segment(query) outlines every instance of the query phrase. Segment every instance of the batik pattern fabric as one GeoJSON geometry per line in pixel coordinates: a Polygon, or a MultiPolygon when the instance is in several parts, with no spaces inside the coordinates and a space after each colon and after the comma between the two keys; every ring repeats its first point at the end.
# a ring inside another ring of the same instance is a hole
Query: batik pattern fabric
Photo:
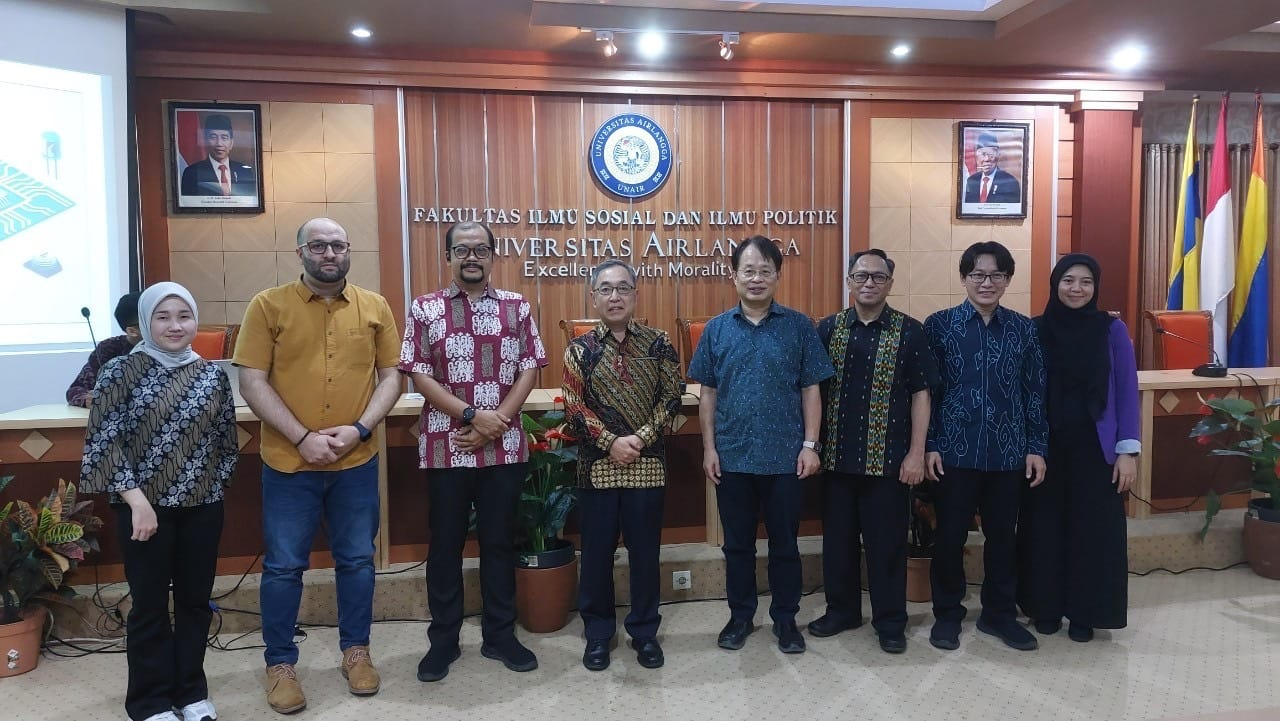
{"type": "MultiPolygon", "coordinates": [[[[487,287],[474,301],[454,283],[445,289],[421,296],[412,303],[401,349],[399,369],[407,373],[421,373],[431,376],[453,395],[478,410],[494,410],[504,401],[521,372],[547,366],[546,352],[534,320],[530,303],[519,294],[487,287]]],[[[421,468],[487,467],[528,461],[528,448],[525,434],[517,418],[503,435],[474,452],[464,452],[453,445],[452,436],[463,428],[465,422],[425,403],[420,421],[419,451],[421,468]]]]}
{"type": "Polygon", "coordinates": [[[944,465],[982,471],[1006,471],[1024,468],[1026,455],[1047,456],[1048,426],[1045,406],[1047,378],[1043,356],[1034,323],[1025,316],[998,305],[989,322],[984,322],[976,308],[966,300],[960,305],[934,313],[924,323],[931,347],[941,371],[941,387],[935,396],[927,449],[941,454],[944,465]]]}
{"type": "Polygon", "coordinates": [[[681,407],[684,386],[678,356],[665,332],[633,322],[627,324],[624,340],[619,341],[604,323],[573,340],[566,350],[563,390],[566,418],[572,434],[579,439],[578,482],[580,487],[600,489],[661,487],[666,482],[664,433],[681,407]],[[610,447],[618,437],[637,435],[645,443],[639,459],[627,465],[615,463],[610,456],[610,447]]]}
{"type": "Polygon", "coordinates": [[[239,456],[234,401],[226,372],[214,364],[201,359],[180,368],[167,369],[146,354],[135,353],[111,360],[100,370],[90,410],[80,476],[82,493],[110,492],[111,503],[120,502],[122,492],[139,488],[153,506],[171,508],[192,507],[224,500],[224,487],[230,483],[239,456]]]}

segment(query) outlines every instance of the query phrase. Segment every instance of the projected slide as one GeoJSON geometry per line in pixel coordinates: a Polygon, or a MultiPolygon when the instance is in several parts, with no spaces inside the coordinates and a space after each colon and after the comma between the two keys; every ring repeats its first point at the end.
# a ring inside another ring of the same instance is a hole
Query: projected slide
{"type": "Polygon", "coordinates": [[[109,308],[108,229],[103,127],[103,80],[101,76],[0,61],[0,200],[0,308],[0,352],[83,346],[89,339],[79,307],[109,308]]]}

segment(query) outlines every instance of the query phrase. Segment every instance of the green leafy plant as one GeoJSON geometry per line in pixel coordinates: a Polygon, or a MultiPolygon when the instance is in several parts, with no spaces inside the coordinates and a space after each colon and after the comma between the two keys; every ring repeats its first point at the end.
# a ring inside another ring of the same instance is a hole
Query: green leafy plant
{"type": "MultiPolygon", "coordinates": [[[[0,617],[0,625],[19,621],[19,612],[33,600],[59,602],[73,595],[67,578],[90,553],[100,551],[97,536],[103,525],[102,520],[93,515],[93,500],[78,501],[76,486],[59,479],[57,488],[33,507],[24,500],[9,501],[0,511],[0,592],[3,596],[3,613],[0,617]]],[[[4,490],[13,477],[0,477],[0,491],[4,490]]]]}
{"type": "MultiPolygon", "coordinates": [[[[534,552],[543,552],[552,547],[565,526],[568,515],[576,502],[576,477],[575,472],[578,455],[576,440],[565,432],[563,410],[548,411],[537,418],[527,413],[521,413],[522,428],[526,434],[529,448],[529,470],[521,496],[520,513],[525,549],[534,552]]],[[[564,400],[557,397],[556,402],[561,404],[564,400]]]]}
{"type": "Polygon", "coordinates": [[[1205,522],[1199,534],[1204,537],[1213,519],[1222,508],[1222,498],[1227,495],[1256,492],[1267,493],[1273,503],[1280,497],[1280,421],[1275,418],[1275,410],[1280,404],[1280,399],[1270,401],[1260,406],[1242,398],[1210,398],[1202,398],[1201,418],[1191,430],[1190,436],[1203,445],[1221,444],[1208,451],[1210,455],[1243,457],[1250,461],[1251,470],[1247,478],[1234,478],[1231,487],[1222,491],[1211,488],[1206,495],[1205,522]]]}

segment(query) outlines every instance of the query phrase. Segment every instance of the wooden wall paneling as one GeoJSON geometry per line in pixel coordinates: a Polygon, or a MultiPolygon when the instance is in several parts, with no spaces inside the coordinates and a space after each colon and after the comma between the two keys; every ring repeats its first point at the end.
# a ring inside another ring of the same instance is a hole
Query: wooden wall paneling
{"type": "MultiPolygon", "coordinates": [[[[870,191],[871,151],[870,144],[871,120],[876,103],[858,101],[849,103],[850,144],[842,151],[848,155],[850,168],[849,186],[843,190],[849,197],[849,229],[848,246],[850,253],[870,248],[870,191]]],[[[842,303],[847,304],[849,299],[844,298],[842,303]]]]}
{"type": "Polygon", "coordinates": [[[1053,160],[1058,150],[1054,128],[1055,116],[1061,112],[1059,108],[1050,106],[1034,107],[1034,124],[1032,128],[1032,174],[1031,211],[1027,220],[1031,225],[1032,236],[1031,301],[1030,312],[1037,316],[1045,306],[1048,298],[1048,285],[1052,267],[1056,260],[1053,256],[1052,237],[1057,221],[1053,208],[1052,200],[1057,180],[1054,176],[1053,160]]]}
{"type": "Polygon", "coordinates": [[[843,206],[843,109],[840,103],[818,102],[813,104],[813,185],[811,206],[816,209],[833,209],[837,211],[837,223],[833,225],[818,224],[813,227],[811,242],[815,259],[822,258],[822,262],[815,262],[811,267],[811,284],[815,315],[824,316],[835,312],[844,306],[843,288],[845,239],[843,232],[844,211],[843,206]]]}
{"type": "MultiPolygon", "coordinates": [[[[533,144],[536,157],[535,201],[529,207],[545,210],[579,209],[575,223],[527,225],[528,235],[541,237],[552,236],[563,242],[567,238],[611,237],[609,233],[586,228],[583,212],[584,186],[591,183],[586,156],[587,148],[583,125],[583,101],[580,97],[534,94],[533,101],[535,126],[533,144]]],[[[550,364],[542,373],[542,387],[558,387],[562,381],[565,344],[559,320],[595,317],[586,296],[587,278],[564,278],[548,282],[544,279],[532,279],[531,292],[537,292],[539,329],[547,346],[550,364]]],[[[564,258],[564,261],[577,260],[593,265],[598,259],[590,257],[564,258]]]]}
{"type": "MultiPolygon", "coordinates": [[[[652,228],[661,244],[675,243],[677,239],[684,239],[691,246],[699,237],[707,239],[706,216],[704,209],[688,205],[677,180],[671,176],[654,194],[630,202],[631,213],[651,214],[658,223],[652,228]],[[663,211],[677,212],[690,210],[702,213],[703,225],[667,225],[663,217],[663,211]]],[[[664,270],[661,278],[646,279],[646,284],[651,290],[638,296],[636,316],[647,319],[648,325],[665,330],[673,340],[678,337],[675,323],[676,311],[676,289],[687,279],[670,277],[665,273],[670,261],[700,263],[703,259],[671,255],[662,259],[650,258],[664,270]]],[[[664,131],[671,144],[679,111],[676,100],[643,98],[630,104],[629,111],[649,117],[664,131]]],[[[642,244],[648,241],[650,234],[646,232],[634,239],[642,244]]]]}
{"type": "MultiPolygon", "coordinates": [[[[676,149],[676,164],[671,182],[676,184],[679,207],[724,213],[728,208],[724,201],[724,158],[727,150],[722,126],[723,102],[717,99],[683,99],[680,103],[672,141],[676,149]]],[[[715,315],[732,303],[735,296],[725,277],[711,276],[692,276],[672,285],[676,296],[674,315],[681,318],[715,315]]],[[[711,218],[706,216],[701,230],[705,242],[713,242],[717,239],[740,239],[728,225],[711,223],[711,218]]],[[[728,267],[728,255],[715,258],[728,267]]],[[[679,348],[678,335],[672,334],[672,339],[679,348]]]]}
{"type": "Polygon", "coordinates": [[[442,253],[444,227],[438,222],[414,222],[414,208],[430,209],[438,206],[436,128],[435,106],[436,94],[429,91],[405,90],[404,111],[407,181],[407,195],[410,215],[409,234],[409,295],[414,298],[444,285],[444,261],[442,253]]]}
{"type": "Polygon", "coordinates": [[[440,260],[441,274],[437,288],[451,283],[452,277],[445,255],[445,235],[452,222],[444,220],[443,208],[464,208],[484,205],[486,197],[485,116],[485,96],[479,93],[437,92],[435,96],[435,127],[434,131],[436,160],[437,204],[442,210],[436,244],[432,251],[440,260]]]}
{"type": "MultiPolygon", "coordinates": [[[[484,154],[487,160],[484,193],[476,196],[472,203],[488,208],[515,208],[526,209],[535,207],[535,182],[534,109],[532,97],[526,94],[489,93],[484,95],[484,154]]],[[[495,260],[491,280],[494,287],[520,292],[530,299],[535,308],[535,321],[538,300],[536,278],[523,278],[521,263],[518,259],[505,257],[495,260]]],[[[526,223],[510,227],[521,240],[537,233],[526,223]]],[[[505,226],[489,223],[495,234],[502,234],[505,226]]],[[[546,324],[539,323],[539,330],[546,333],[546,324]]]]}
{"type": "Polygon", "coordinates": [[[784,256],[781,277],[777,292],[778,302],[806,314],[813,315],[815,305],[812,295],[812,273],[825,259],[814,254],[822,252],[813,244],[813,228],[811,224],[788,224],[785,212],[811,207],[813,195],[813,107],[810,101],[773,101],[768,103],[768,146],[766,195],[761,204],[761,210],[785,215],[765,224],[765,235],[780,241],[784,254],[793,239],[799,248],[799,255],[784,256]]]}
{"type": "MultiPolygon", "coordinates": [[[[725,100],[724,105],[724,142],[723,169],[725,192],[725,205],[731,213],[740,211],[749,212],[754,216],[752,224],[729,225],[727,235],[737,241],[758,234],[768,234],[763,219],[763,212],[768,190],[770,162],[768,140],[769,102],[761,100],[725,100]]],[[[729,280],[724,279],[729,291],[722,296],[722,305],[711,312],[718,313],[737,303],[737,296],[729,280]]]]}
{"type": "Polygon", "coordinates": [[[377,208],[380,287],[381,294],[386,298],[403,333],[406,303],[403,271],[408,260],[405,256],[402,231],[404,215],[408,210],[402,206],[402,193],[400,169],[400,120],[396,89],[384,88],[373,91],[375,174],[378,202],[377,208]]]}

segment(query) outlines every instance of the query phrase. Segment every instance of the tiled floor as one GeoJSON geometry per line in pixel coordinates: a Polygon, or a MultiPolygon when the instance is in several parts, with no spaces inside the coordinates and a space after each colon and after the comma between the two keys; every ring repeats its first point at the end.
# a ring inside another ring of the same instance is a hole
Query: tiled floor
{"type": "MultiPolygon", "coordinates": [[[[1280,585],[1241,568],[1223,572],[1196,572],[1131,579],[1129,629],[1102,633],[1090,644],[1072,643],[1063,632],[1042,640],[1039,652],[1011,651],[966,623],[960,650],[948,654],[928,646],[929,608],[912,604],[908,653],[893,657],[879,652],[869,626],[829,639],[810,639],[807,654],[787,657],[777,651],[766,624],[736,653],[716,649],[715,636],[728,614],[723,602],[705,601],[664,607],[663,639],[668,665],[657,672],[640,668],[628,648],[617,649],[610,669],[594,674],[581,667],[581,624],[576,619],[563,631],[543,636],[521,635],[540,657],[540,669],[528,674],[515,674],[479,654],[479,621],[470,619],[464,629],[464,652],[445,681],[423,685],[413,675],[424,646],[425,624],[377,623],[373,637],[374,657],[384,677],[381,694],[365,699],[350,697],[337,670],[336,631],[312,629],[299,667],[311,705],[294,718],[320,720],[485,719],[783,719],[1119,721],[1143,719],[1215,721],[1277,721],[1280,713],[1280,585]]],[[[0,681],[0,719],[121,719],[125,672],[124,655],[99,655],[72,660],[46,657],[32,674],[0,681]]],[[[214,702],[223,721],[279,718],[266,707],[260,685],[261,651],[210,652],[207,661],[214,702]]],[[[807,621],[820,613],[820,593],[805,598],[799,620],[807,621]]],[[[756,621],[765,619],[766,596],[756,621]]]]}

